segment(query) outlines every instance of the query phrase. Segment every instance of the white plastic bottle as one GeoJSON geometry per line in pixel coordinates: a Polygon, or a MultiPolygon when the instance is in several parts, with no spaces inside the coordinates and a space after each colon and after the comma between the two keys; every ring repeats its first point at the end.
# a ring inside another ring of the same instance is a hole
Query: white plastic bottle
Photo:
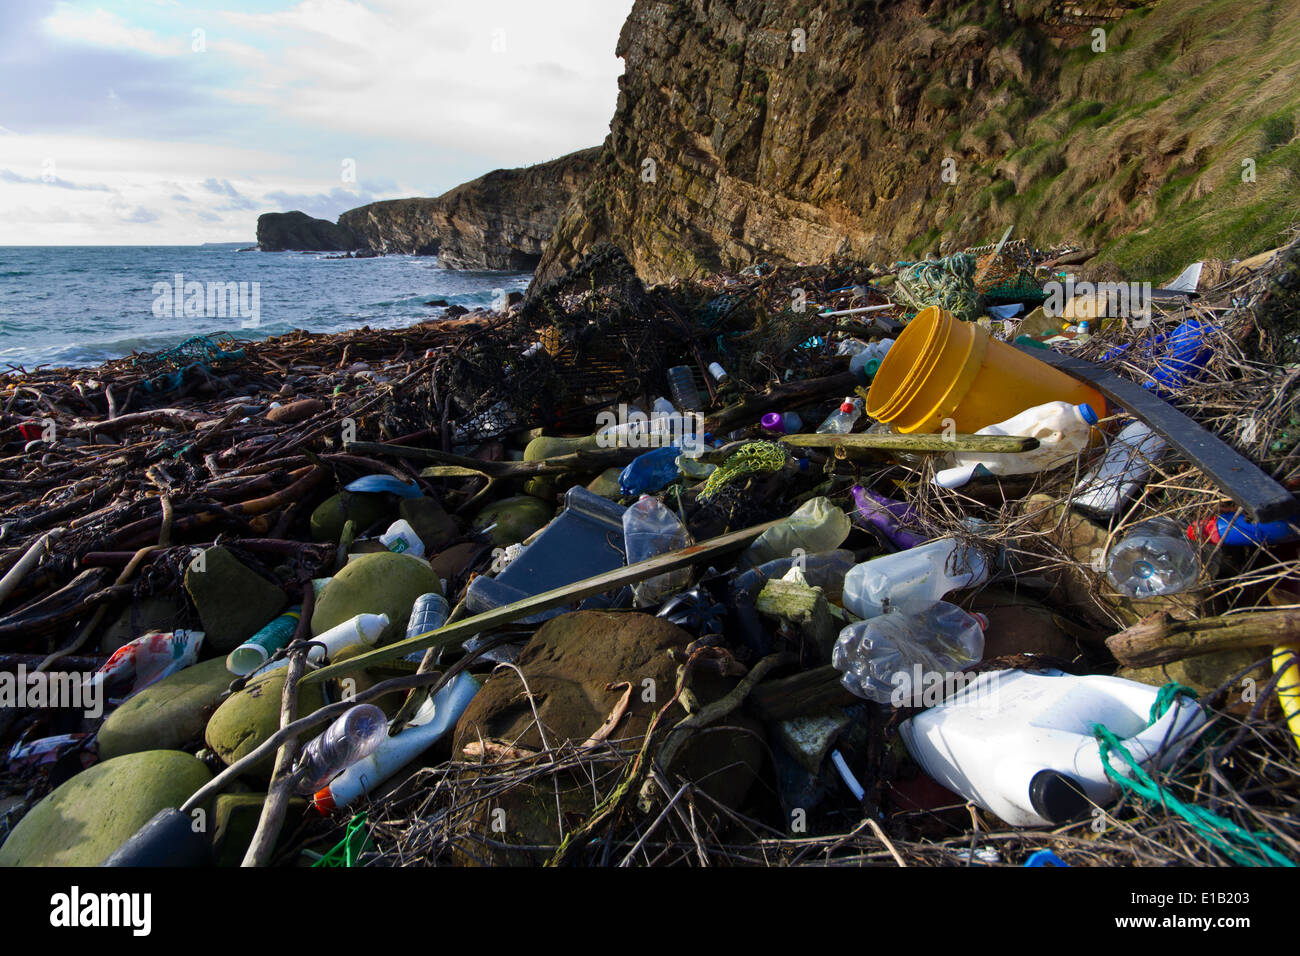
{"type": "Polygon", "coordinates": [[[1098,416],[1089,405],[1074,405],[1062,400],[1032,407],[1003,422],[980,428],[975,435],[1032,437],[1039,441],[1039,448],[1019,453],[987,453],[957,452],[952,455],[954,466],[938,472],[933,481],[942,487],[955,488],[966,484],[980,467],[992,475],[1024,474],[1045,471],[1070,461],[1089,445],[1098,416]]]}
{"type": "MultiPolygon", "coordinates": [[[[1180,695],[1160,719],[1148,727],[1150,711],[1160,689],[1109,675],[1075,676],[1056,671],[1038,673],[1002,669],[980,675],[943,703],[900,724],[900,733],[909,752],[931,778],[1015,826],[1048,826],[1065,822],[1115,798],[1115,787],[1106,772],[1092,727],[1099,723],[1115,734],[1138,764],[1165,767],[1178,757],[1206,718],[1198,703],[1180,695]]],[[[1111,768],[1127,776],[1129,768],[1117,754],[1110,755],[1111,768]]]]}
{"type": "Polygon", "coordinates": [[[817,427],[816,432],[822,434],[846,434],[850,432],[862,413],[862,399],[850,396],[845,398],[842,404],[817,427]]]}
{"type": "MultiPolygon", "coordinates": [[[[328,655],[332,659],[344,648],[360,643],[373,646],[390,623],[388,615],[363,613],[352,618],[312,638],[313,642],[325,645],[324,649],[318,646],[313,646],[308,650],[307,659],[310,663],[317,664],[328,655]]],[[[265,668],[258,675],[288,666],[288,659],[284,658],[265,668]]]]}
{"type": "Polygon", "coordinates": [[[978,585],[987,580],[989,571],[987,562],[979,550],[954,538],[940,538],[905,551],[877,558],[855,566],[844,578],[843,606],[861,618],[872,618],[890,609],[915,613],[938,601],[949,592],[978,585]]]}
{"type": "Polygon", "coordinates": [[[321,814],[349,805],[368,793],[426,750],[452,729],[481,686],[471,674],[462,672],[454,677],[434,695],[428,697],[401,733],[395,736],[385,736],[374,751],[353,764],[314,794],[313,805],[321,814]]]}
{"type": "Polygon", "coordinates": [[[1149,474],[1153,463],[1159,459],[1168,448],[1167,442],[1143,423],[1135,420],[1126,425],[1117,435],[1101,461],[1075,486],[1072,504],[1083,511],[1107,518],[1114,516],[1149,474]]]}

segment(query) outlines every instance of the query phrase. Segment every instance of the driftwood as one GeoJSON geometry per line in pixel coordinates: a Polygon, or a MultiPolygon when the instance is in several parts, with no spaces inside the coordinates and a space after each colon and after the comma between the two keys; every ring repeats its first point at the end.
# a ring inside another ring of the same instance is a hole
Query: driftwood
{"type": "Polygon", "coordinates": [[[1300,610],[1277,609],[1253,611],[1189,621],[1175,620],[1165,612],[1157,612],[1107,639],[1106,646],[1122,665],[1134,667],[1152,666],[1220,651],[1247,648],[1270,648],[1300,642],[1300,610]]]}

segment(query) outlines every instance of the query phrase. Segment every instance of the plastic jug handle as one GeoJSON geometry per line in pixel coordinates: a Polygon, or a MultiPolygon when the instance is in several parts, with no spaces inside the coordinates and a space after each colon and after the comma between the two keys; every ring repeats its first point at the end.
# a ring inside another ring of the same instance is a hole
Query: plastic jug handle
{"type": "MultiPolygon", "coordinates": [[[[1162,717],[1139,734],[1121,741],[1128,752],[1138,763],[1145,763],[1160,753],[1166,761],[1180,752],[1189,740],[1190,735],[1205,722],[1205,713],[1195,700],[1180,695],[1162,717]]],[[[1129,767],[1118,754],[1110,754],[1110,764],[1113,769],[1126,775],[1129,767]]]]}

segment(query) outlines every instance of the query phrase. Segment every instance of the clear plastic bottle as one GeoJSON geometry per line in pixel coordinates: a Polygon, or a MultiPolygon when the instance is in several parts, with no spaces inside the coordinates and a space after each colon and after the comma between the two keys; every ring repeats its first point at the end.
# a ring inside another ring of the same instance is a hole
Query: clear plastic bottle
{"type": "Polygon", "coordinates": [[[673,403],[679,411],[686,412],[701,410],[702,404],[698,388],[695,383],[694,374],[689,366],[676,366],[667,370],[667,377],[670,393],[673,403]]]}
{"type": "Polygon", "coordinates": [[[850,361],[850,371],[869,379],[874,377],[893,343],[893,339],[886,338],[869,344],[863,349],[853,355],[850,361]]]}
{"type": "Polygon", "coordinates": [[[1155,518],[1140,523],[1112,548],[1108,556],[1106,574],[1111,585],[1122,594],[1135,599],[1180,593],[1193,586],[1200,576],[1201,564],[1198,546],[1188,540],[1182,528],[1173,519],[1155,518]]]}
{"type": "Polygon", "coordinates": [[[412,608],[405,636],[408,639],[442,627],[446,622],[450,612],[449,601],[442,595],[435,592],[428,592],[417,598],[412,608]]]}
{"type": "Polygon", "coordinates": [[[815,431],[820,434],[848,434],[862,414],[862,400],[850,396],[845,398],[844,402],[821,423],[815,431]]]}
{"type": "MultiPolygon", "coordinates": [[[[640,500],[628,507],[623,516],[624,544],[628,565],[668,552],[688,547],[694,543],[689,532],[675,513],[653,496],[643,495],[640,500]]],[[[641,607],[654,606],[668,596],[688,586],[691,579],[691,568],[682,568],[642,581],[633,587],[635,605],[641,607]]]]}
{"type": "Polygon", "coordinates": [[[988,579],[988,563],[978,549],[951,537],[937,539],[906,551],[877,558],[856,566],[845,576],[843,605],[861,618],[871,618],[892,609],[915,614],[952,591],[975,586],[988,579]]]}
{"type": "Polygon", "coordinates": [[[299,794],[313,794],[350,765],[374,752],[387,735],[387,717],[376,705],[362,704],[350,709],[333,722],[323,733],[309,742],[303,749],[295,768],[298,779],[295,786],[299,794]]]}
{"type": "Polygon", "coordinates": [[[841,630],[832,652],[832,665],[841,672],[843,685],[855,695],[883,704],[910,705],[926,677],[943,679],[982,659],[984,651],[984,630],[988,621],[981,615],[973,615],[941,600],[916,613],[891,612],[848,626],[841,630]]]}

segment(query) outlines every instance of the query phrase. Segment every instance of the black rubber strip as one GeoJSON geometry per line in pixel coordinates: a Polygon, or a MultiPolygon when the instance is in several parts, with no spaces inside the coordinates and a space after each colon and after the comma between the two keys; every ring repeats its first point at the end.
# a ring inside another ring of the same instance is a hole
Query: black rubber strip
{"type": "Polygon", "coordinates": [[[1122,407],[1168,441],[1170,445],[1212,479],[1224,494],[1238,504],[1251,521],[1262,523],[1291,517],[1298,510],[1295,496],[1252,462],[1148,389],[1088,361],[1048,349],[1015,346],[1027,354],[1095,387],[1106,398],[1122,407]]]}

